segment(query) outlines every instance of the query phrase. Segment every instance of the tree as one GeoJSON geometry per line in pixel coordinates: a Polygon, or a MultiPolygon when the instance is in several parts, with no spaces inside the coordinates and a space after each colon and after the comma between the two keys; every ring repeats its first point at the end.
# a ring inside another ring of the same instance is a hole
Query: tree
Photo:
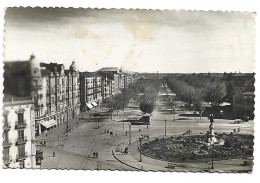
{"type": "Polygon", "coordinates": [[[145,113],[147,113],[151,114],[154,110],[154,104],[152,102],[142,101],[139,106],[141,111],[145,113]]]}
{"type": "Polygon", "coordinates": [[[116,106],[116,101],[113,97],[111,98],[106,98],[103,102],[109,109],[109,110],[111,114],[111,122],[113,119],[113,111],[115,110],[116,106]]]}
{"type": "Polygon", "coordinates": [[[234,92],[233,86],[231,82],[229,81],[227,81],[226,84],[226,96],[229,102],[233,101],[232,100],[232,99],[234,92]]]}
{"type": "Polygon", "coordinates": [[[205,99],[207,102],[211,102],[213,104],[218,104],[218,105],[223,102],[222,99],[225,95],[226,94],[225,89],[225,87],[223,83],[218,82],[214,82],[210,84],[205,88],[206,90],[206,94],[205,99]]]}
{"type": "Polygon", "coordinates": [[[194,105],[194,110],[199,112],[200,118],[201,119],[203,111],[204,111],[204,108],[202,104],[202,101],[196,101],[194,105]]]}

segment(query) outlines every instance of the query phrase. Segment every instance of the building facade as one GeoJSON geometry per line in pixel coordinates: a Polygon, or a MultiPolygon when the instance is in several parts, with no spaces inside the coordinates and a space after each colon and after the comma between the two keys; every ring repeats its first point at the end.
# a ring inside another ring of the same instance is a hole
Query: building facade
{"type": "Polygon", "coordinates": [[[248,118],[253,119],[254,117],[254,95],[254,74],[243,74],[239,73],[233,76],[233,85],[234,93],[232,99],[232,105],[234,116],[237,118],[245,119],[248,118]]]}
{"type": "Polygon", "coordinates": [[[31,97],[26,98],[12,98],[12,101],[8,102],[5,100],[3,110],[4,110],[3,115],[4,122],[3,131],[3,161],[4,167],[9,168],[36,168],[36,152],[35,139],[34,116],[34,104],[31,97]]]}
{"type": "MultiPolygon", "coordinates": [[[[90,110],[94,107],[101,104],[102,100],[102,92],[104,92],[105,88],[102,88],[102,82],[102,77],[101,76],[96,74],[97,73],[89,72],[83,72],[81,73],[80,74],[80,83],[81,107],[81,111],[86,112],[84,111],[90,110]]],[[[105,85],[104,82],[103,85],[105,85]]]]}
{"type": "Polygon", "coordinates": [[[35,124],[34,126],[35,119],[34,106],[34,102],[33,98],[38,89],[33,75],[31,71],[33,67],[32,61],[34,57],[33,56],[27,61],[21,61],[5,62],[4,69],[4,93],[3,104],[4,102],[3,111],[3,167],[10,168],[36,168],[36,157],[35,134],[35,124]]]}
{"type": "Polygon", "coordinates": [[[42,88],[41,95],[39,95],[43,97],[38,98],[38,102],[40,105],[40,110],[43,112],[39,112],[36,116],[36,128],[37,136],[43,132],[56,127],[78,116],[80,112],[79,77],[79,73],[76,69],[76,67],[74,60],[71,65],[69,70],[65,70],[64,65],[55,63],[45,64],[47,63],[41,63],[42,83],[42,88]]]}

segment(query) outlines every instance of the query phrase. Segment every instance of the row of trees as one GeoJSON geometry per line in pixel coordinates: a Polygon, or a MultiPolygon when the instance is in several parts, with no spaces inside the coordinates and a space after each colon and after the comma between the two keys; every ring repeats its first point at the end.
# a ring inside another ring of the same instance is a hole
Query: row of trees
{"type": "Polygon", "coordinates": [[[112,114],[114,110],[124,110],[124,109],[127,105],[131,99],[133,97],[139,93],[143,93],[144,95],[142,96],[141,103],[144,104],[144,102],[152,104],[152,110],[150,105],[148,108],[146,105],[146,107],[140,104],[140,107],[141,111],[145,112],[146,111],[150,112],[151,110],[153,111],[154,100],[159,90],[159,86],[158,88],[159,82],[156,80],[137,80],[139,81],[135,83],[128,86],[128,88],[123,88],[120,93],[112,97],[108,98],[106,98],[103,102],[103,104],[107,106],[109,109],[111,113],[111,121],[112,119],[112,114]]]}
{"type": "Polygon", "coordinates": [[[222,80],[212,76],[211,77],[203,75],[196,75],[192,74],[194,75],[184,75],[177,77],[170,77],[166,78],[167,85],[169,86],[172,91],[174,91],[179,99],[185,102],[190,106],[193,106],[193,111],[199,111],[200,117],[204,109],[203,108],[203,102],[208,102],[212,104],[217,105],[221,104],[223,102],[222,98],[226,95],[225,86],[225,85],[222,80]]]}
{"type": "Polygon", "coordinates": [[[143,95],[142,96],[141,101],[139,105],[140,109],[142,112],[151,114],[154,110],[155,106],[155,104],[160,87],[161,83],[159,80],[146,80],[146,84],[144,86],[142,90],[143,95]]]}

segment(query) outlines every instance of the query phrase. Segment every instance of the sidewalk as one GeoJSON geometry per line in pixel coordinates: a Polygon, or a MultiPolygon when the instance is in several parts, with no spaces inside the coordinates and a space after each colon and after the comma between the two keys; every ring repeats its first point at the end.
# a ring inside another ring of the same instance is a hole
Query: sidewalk
{"type": "Polygon", "coordinates": [[[73,130],[81,125],[81,124],[93,121],[96,119],[93,116],[94,113],[101,112],[106,112],[107,110],[107,108],[99,108],[99,106],[97,107],[92,109],[92,110],[85,112],[81,112],[79,116],[74,118],[73,119],[63,123],[55,128],[48,131],[43,132],[40,136],[36,137],[36,141],[39,142],[44,140],[48,142],[49,141],[59,139],[59,137],[66,137],[67,125],[73,130]],[[80,118],[84,117],[83,118],[83,119],[80,118]]]}

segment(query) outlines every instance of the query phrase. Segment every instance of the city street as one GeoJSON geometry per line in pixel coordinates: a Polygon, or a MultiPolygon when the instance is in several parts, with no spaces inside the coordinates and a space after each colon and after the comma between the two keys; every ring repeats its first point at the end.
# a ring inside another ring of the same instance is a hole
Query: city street
{"type": "MultiPolygon", "coordinates": [[[[167,108],[167,95],[176,96],[169,89],[162,86],[158,95],[156,108],[153,113],[151,125],[147,126],[141,125],[131,125],[131,132],[129,132],[129,124],[126,119],[135,116],[142,113],[139,109],[139,100],[140,96],[137,95],[124,111],[114,111],[113,116],[113,121],[111,121],[110,116],[107,109],[98,107],[87,113],[81,113],[79,117],[83,117],[85,119],[74,119],[67,124],[74,129],[65,136],[66,124],[61,125],[45,134],[43,134],[37,139],[38,143],[43,140],[46,140],[46,146],[38,146],[38,149],[42,148],[44,153],[44,158],[42,168],[92,169],[119,170],[140,170],[183,171],[187,170],[194,171],[204,171],[208,169],[208,163],[199,163],[193,164],[189,163],[177,164],[175,169],[167,168],[168,162],[158,160],[142,155],[142,162],[139,162],[140,158],[140,154],[138,150],[140,135],[149,135],[149,139],[153,139],[159,137],[163,137],[165,133],[165,123],[166,125],[166,136],[178,136],[189,130],[194,134],[206,133],[209,129],[209,122],[207,117],[201,119],[192,117],[180,118],[179,114],[187,113],[188,114],[193,111],[178,110],[178,107],[182,105],[182,101],[175,101],[176,114],[167,108]],[[127,146],[129,150],[129,154],[121,153],[127,146]],[[98,152],[98,158],[94,157],[93,152],[98,152]],[[93,113],[100,113],[99,117],[94,117],[93,113]]],[[[214,132],[229,133],[236,129],[241,128],[239,133],[246,134],[253,134],[253,120],[246,123],[234,124],[232,120],[228,120],[216,119],[214,123],[214,132]]],[[[236,170],[245,170],[250,167],[242,167],[238,165],[243,164],[243,159],[238,160],[225,160],[216,162],[214,171],[223,170],[227,171],[236,170]]]]}

